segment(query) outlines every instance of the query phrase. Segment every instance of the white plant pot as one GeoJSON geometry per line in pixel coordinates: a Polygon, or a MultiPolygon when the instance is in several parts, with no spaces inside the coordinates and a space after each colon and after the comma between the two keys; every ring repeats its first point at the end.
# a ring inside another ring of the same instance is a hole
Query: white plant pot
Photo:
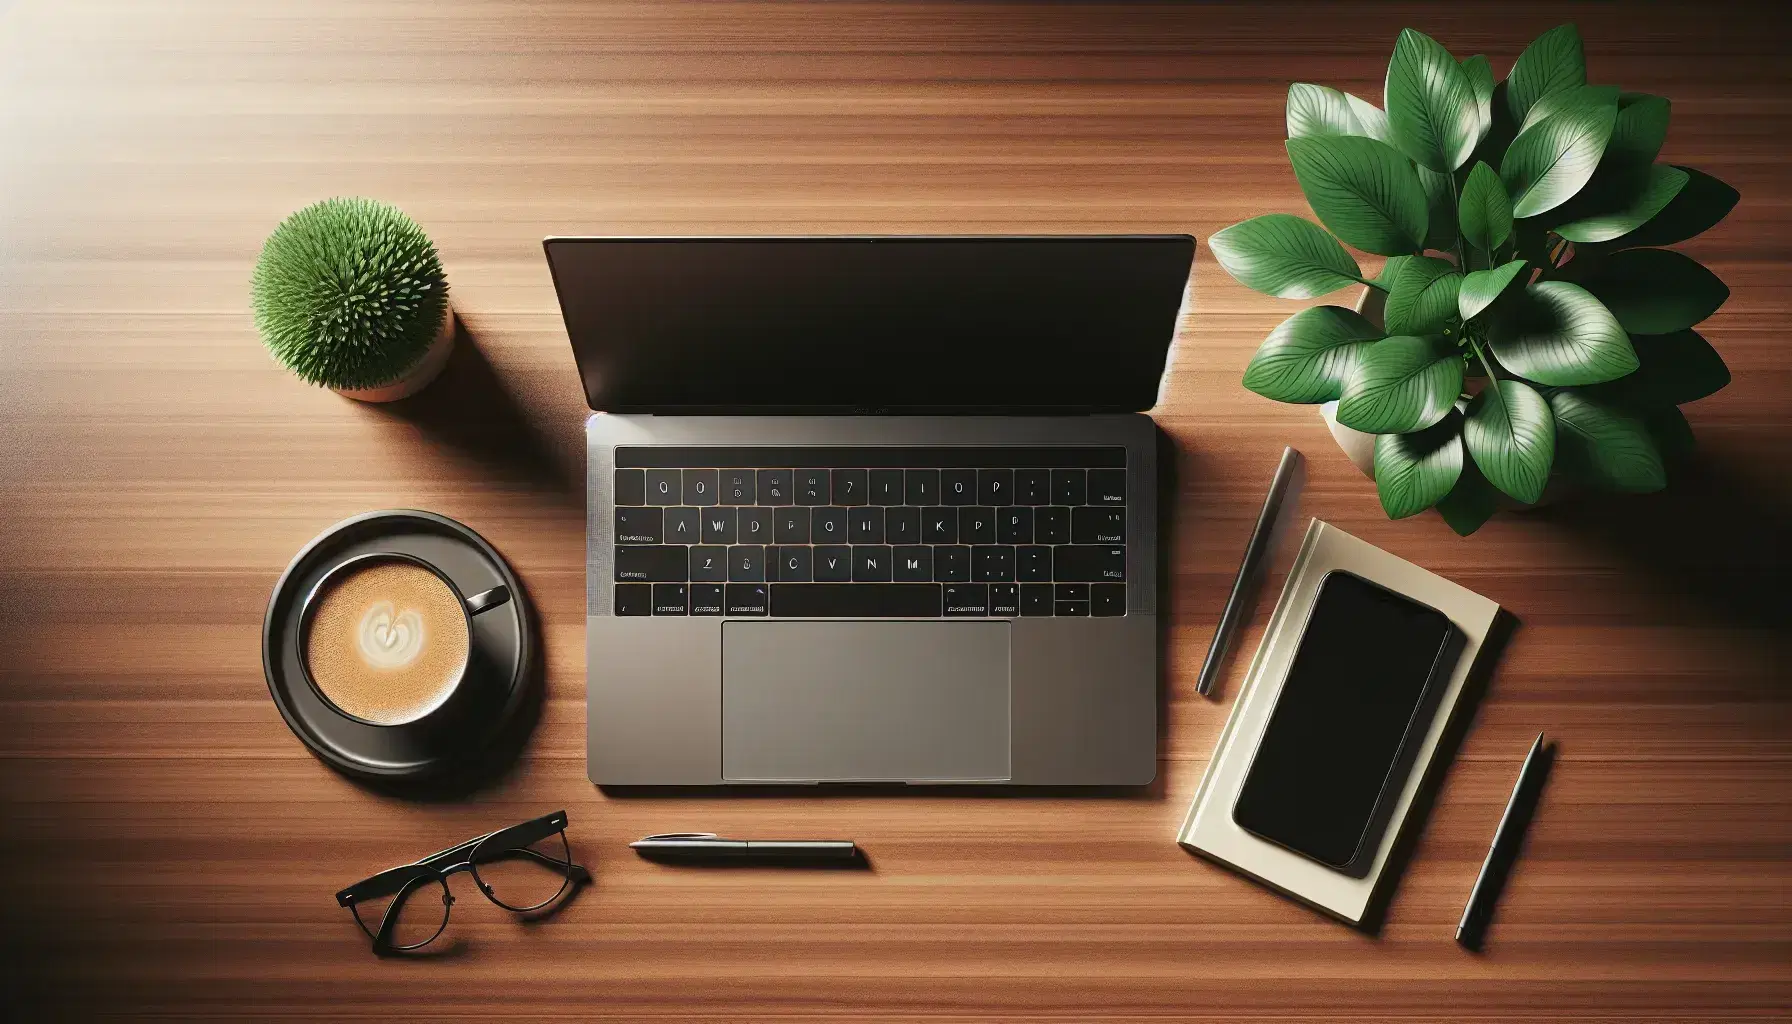
{"type": "MultiPolygon", "coordinates": [[[[1336,417],[1337,400],[1321,404],[1319,408],[1320,415],[1337,444],[1350,461],[1366,476],[1373,479],[1374,448],[1376,435],[1359,431],[1339,423],[1336,417]]],[[[1384,327],[1385,293],[1376,288],[1366,287],[1355,306],[1356,310],[1378,327],[1384,327]]]]}
{"type": "Polygon", "coordinates": [[[455,318],[451,304],[445,304],[442,321],[430,346],[412,367],[391,382],[374,387],[358,388],[333,388],[339,395],[359,401],[378,403],[395,401],[415,394],[434,380],[446,365],[453,349],[455,332],[455,318]]]}

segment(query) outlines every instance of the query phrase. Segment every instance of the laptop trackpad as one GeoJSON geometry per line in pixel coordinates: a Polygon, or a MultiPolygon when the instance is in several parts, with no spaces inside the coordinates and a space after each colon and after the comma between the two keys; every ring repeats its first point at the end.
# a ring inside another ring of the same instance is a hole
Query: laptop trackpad
{"type": "Polygon", "coordinates": [[[1003,781],[1010,778],[1010,659],[1008,622],[728,621],[723,627],[722,775],[728,781],[1003,781]]]}

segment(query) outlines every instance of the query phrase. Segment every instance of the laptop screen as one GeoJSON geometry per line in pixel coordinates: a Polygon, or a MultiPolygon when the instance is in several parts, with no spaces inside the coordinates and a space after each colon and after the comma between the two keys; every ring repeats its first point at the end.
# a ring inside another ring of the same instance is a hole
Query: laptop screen
{"type": "Polygon", "coordinates": [[[884,410],[1142,410],[1154,405],[1188,279],[1195,241],[1187,236],[701,238],[549,238],[544,244],[590,407],[619,412],[690,408],[884,410]]]}

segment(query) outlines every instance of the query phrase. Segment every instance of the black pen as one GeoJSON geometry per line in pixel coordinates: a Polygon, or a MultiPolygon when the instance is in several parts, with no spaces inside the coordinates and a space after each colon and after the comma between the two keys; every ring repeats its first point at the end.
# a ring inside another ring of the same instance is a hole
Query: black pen
{"type": "Polygon", "coordinates": [[[1456,942],[1471,950],[1479,950],[1494,907],[1521,846],[1527,826],[1534,813],[1542,787],[1553,758],[1553,747],[1544,746],[1544,735],[1540,732],[1525,759],[1514,787],[1470,896],[1456,933],[1456,942]]]}
{"type": "Polygon", "coordinates": [[[1268,560],[1269,548],[1286,494],[1300,466],[1302,457],[1296,449],[1286,446],[1247,547],[1230,596],[1225,606],[1197,680],[1196,693],[1209,696],[1217,679],[1234,635],[1249,615],[1249,599],[1268,560]]]}
{"type": "Polygon", "coordinates": [[[643,856],[658,859],[689,861],[722,860],[835,861],[856,859],[858,853],[856,844],[850,841],[824,840],[726,840],[713,833],[670,833],[651,835],[629,845],[643,856]]]}

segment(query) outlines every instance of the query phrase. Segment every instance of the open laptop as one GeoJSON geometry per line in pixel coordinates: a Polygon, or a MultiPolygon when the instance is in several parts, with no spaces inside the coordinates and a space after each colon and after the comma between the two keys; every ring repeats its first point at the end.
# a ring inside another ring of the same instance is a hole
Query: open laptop
{"type": "Polygon", "coordinates": [[[1156,433],[1143,411],[1155,404],[1186,291],[1195,240],[1177,236],[1002,237],[548,238],[544,245],[588,400],[588,776],[604,786],[817,783],[1147,784],[1156,774],[1156,433]]]}

